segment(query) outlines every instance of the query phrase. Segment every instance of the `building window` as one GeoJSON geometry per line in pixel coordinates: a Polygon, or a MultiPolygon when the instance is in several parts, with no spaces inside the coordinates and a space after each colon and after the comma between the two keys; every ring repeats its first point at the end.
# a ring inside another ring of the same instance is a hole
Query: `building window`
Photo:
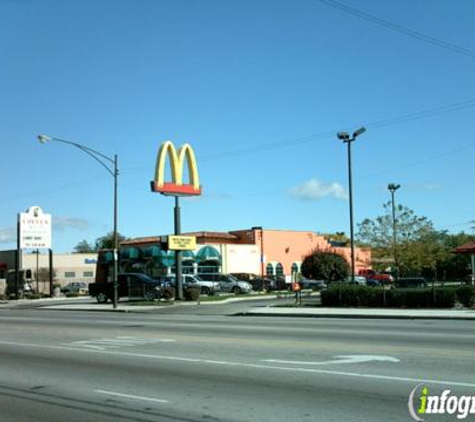
{"type": "Polygon", "coordinates": [[[266,275],[269,276],[273,276],[274,274],[274,269],[273,265],[269,263],[268,265],[267,263],[266,270],[266,275]]]}
{"type": "Polygon", "coordinates": [[[65,272],[65,278],[75,278],[76,276],[75,272],[65,272]]]}
{"type": "Polygon", "coordinates": [[[84,271],[83,273],[83,277],[90,277],[90,278],[94,277],[94,273],[91,271],[84,271]]]}
{"type": "Polygon", "coordinates": [[[299,272],[299,268],[297,263],[293,263],[291,267],[291,273],[294,274],[299,272]]]}
{"type": "Polygon", "coordinates": [[[276,276],[280,276],[280,277],[284,276],[284,272],[283,267],[281,263],[278,263],[276,266],[276,276]]]}

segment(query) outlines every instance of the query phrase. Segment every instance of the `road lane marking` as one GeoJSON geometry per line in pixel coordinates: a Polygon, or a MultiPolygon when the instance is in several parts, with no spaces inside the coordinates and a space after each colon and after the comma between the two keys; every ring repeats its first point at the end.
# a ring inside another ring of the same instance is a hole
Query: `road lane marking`
{"type": "Polygon", "coordinates": [[[374,355],[346,355],[342,356],[335,356],[336,359],[328,361],[308,362],[310,361],[295,361],[285,360],[269,359],[261,360],[262,362],[279,363],[289,364],[304,365],[320,365],[343,364],[347,364],[360,363],[373,361],[394,362],[392,363],[400,362],[400,360],[396,358],[388,356],[374,355]]]}
{"type": "Polygon", "coordinates": [[[106,338],[92,339],[62,343],[63,345],[70,346],[70,345],[84,347],[99,350],[106,350],[109,348],[130,347],[134,347],[139,345],[154,344],[164,342],[174,342],[174,339],[165,339],[139,338],[128,336],[119,336],[114,338],[106,338]]]}
{"type": "Polygon", "coordinates": [[[33,348],[39,348],[51,350],[61,350],[108,355],[151,359],[156,360],[206,364],[215,365],[222,365],[245,368],[272,370],[295,373],[299,372],[357,378],[363,378],[373,380],[396,381],[410,383],[419,383],[441,385],[446,385],[475,388],[475,383],[470,383],[454,381],[436,380],[405,377],[385,375],[370,374],[319,369],[267,365],[235,362],[219,361],[196,358],[190,358],[136,353],[132,353],[116,351],[106,351],[91,349],[67,347],[65,346],[54,346],[38,344],[11,342],[0,340],[0,344],[18,347],[33,348]]]}
{"type": "Polygon", "coordinates": [[[154,402],[159,403],[170,403],[170,401],[161,399],[152,398],[148,397],[131,395],[114,392],[103,390],[94,390],[96,393],[114,396],[137,400],[154,402]]]}

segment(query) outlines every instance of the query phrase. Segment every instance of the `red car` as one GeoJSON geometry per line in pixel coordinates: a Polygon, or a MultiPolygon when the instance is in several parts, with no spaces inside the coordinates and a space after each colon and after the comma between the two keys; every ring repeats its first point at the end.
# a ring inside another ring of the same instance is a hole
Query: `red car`
{"type": "Polygon", "coordinates": [[[378,273],[375,271],[371,269],[362,269],[364,270],[359,270],[358,275],[360,275],[364,277],[368,280],[368,279],[377,280],[385,284],[393,283],[394,282],[394,278],[389,274],[383,273],[378,273]]]}

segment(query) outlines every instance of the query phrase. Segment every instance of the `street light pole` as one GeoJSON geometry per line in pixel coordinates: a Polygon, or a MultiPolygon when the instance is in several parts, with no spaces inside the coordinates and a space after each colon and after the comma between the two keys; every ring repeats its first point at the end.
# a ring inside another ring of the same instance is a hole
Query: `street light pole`
{"type": "Polygon", "coordinates": [[[366,131],[365,127],[361,127],[353,133],[352,137],[346,132],[338,132],[337,137],[345,143],[347,144],[348,164],[349,193],[349,202],[350,224],[350,235],[351,257],[351,282],[354,283],[355,281],[355,259],[354,236],[353,207],[352,179],[351,152],[351,144],[355,139],[366,131]]]}
{"type": "Polygon", "coordinates": [[[392,212],[393,238],[393,255],[394,263],[396,271],[396,279],[400,278],[399,277],[399,269],[397,251],[396,228],[395,202],[395,191],[402,186],[398,184],[391,183],[387,185],[391,195],[392,212]]]}
{"type": "Polygon", "coordinates": [[[38,135],[38,139],[40,143],[44,144],[47,142],[57,142],[72,145],[87,154],[99,163],[114,179],[113,208],[113,239],[114,247],[113,254],[114,258],[113,271],[113,308],[116,309],[118,301],[118,283],[117,279],[118,273],[118,231],[117,227],[118,203],[118,176],[119,172],[118,167],[118,157],[116,153],[113,158],[107,156],[82,144],[44,135],[38,135]]]}

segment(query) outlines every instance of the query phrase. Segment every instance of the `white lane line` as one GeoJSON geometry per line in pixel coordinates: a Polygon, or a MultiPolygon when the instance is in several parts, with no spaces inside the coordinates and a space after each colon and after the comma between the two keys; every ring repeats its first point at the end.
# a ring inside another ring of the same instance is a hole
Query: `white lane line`
{"type": "Polygon", "coordinates": [[[371,374],[348,372],[319,369],[265,365],[259,364],[250,364],[234,362],[219,361],[196,358],[189,358],[158,355],[152,355],[114,351],[106,351],[91,349],[86,349],[61,346],[55,346],[36,344],[11,342],[7,341],[0,341],[0,344],[9,345],[17,347],[41,348],[52,350],[64,350],[77,352],[119,356],[151,359],[155,360],[170,361],[216,365],[224,365],[238,367],[280,371],[298,373],[296,372],[329,375],[333,375],[345,377],[360,378],[375,380],[396,381],[410,383],[419,383],[439,385],[448,385],[475,388],[475,383],[471,383],[443,380],[436,380],[384,375],[371,374]]]}
{"type": "Polygon", "coordinates": [[[131,395],[118,393],[104,390],[93,390],[97,393],[108,395],[121,397],[131,399],[161,403],[171,403],[167,400],[165,400],[153,398],[148,397],[131,395]]]}

